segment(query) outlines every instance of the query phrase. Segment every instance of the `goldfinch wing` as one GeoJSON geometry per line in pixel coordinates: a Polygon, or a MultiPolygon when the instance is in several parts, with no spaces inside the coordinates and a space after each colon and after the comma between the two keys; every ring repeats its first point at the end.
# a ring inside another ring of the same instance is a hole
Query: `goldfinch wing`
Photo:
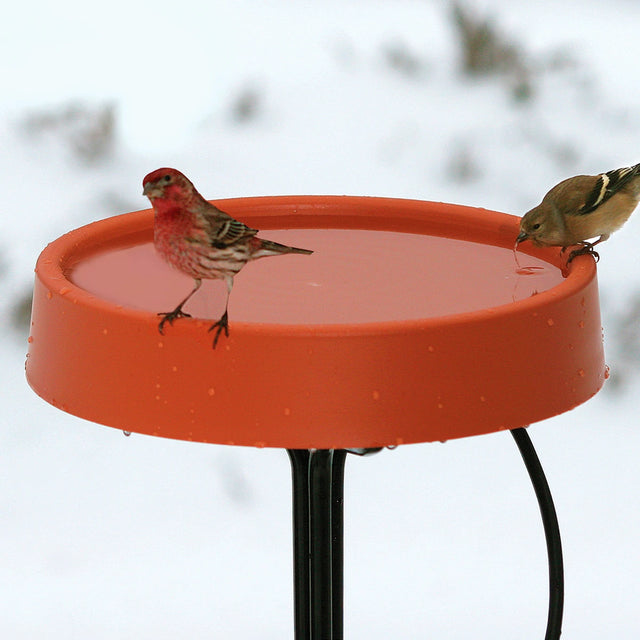
{"type": "Polygon", "coordinates": [[[640,174],[640,164],[634,166],[617,169],[599,175],[592,190],[588,194],[584,204],[577,212],[578,215],[584,215],[592,212],[623,188],[627,183],[640,174]]]}

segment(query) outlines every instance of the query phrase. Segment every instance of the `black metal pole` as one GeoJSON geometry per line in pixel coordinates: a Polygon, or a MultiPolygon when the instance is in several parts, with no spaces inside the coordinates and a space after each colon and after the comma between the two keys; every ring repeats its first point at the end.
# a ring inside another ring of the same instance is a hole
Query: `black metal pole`
{"type": "MultiPolygon", "coordinates": [[[[292,468],[293,495],[295,640],[343,640],[343,505],[345,450],[288,450],[292,468]]],[[[549,609],[545,640],[560,640],[564,597],[563,560],[559,527],[551,493],[538,457],[525,428],[510,430],[521,454],[534,488],[541,512],[547,547],[549,566],[549,609]]],[[[352,451],[361,455],[365,452],[352,451]]]]}
{"type": "Polygon", "coordinates": [[[295,640],[343,640],[343,506],[345,450],[288,450],[292,468],[293,498],[294,577],[295,640]]]}
{"type": "Polygon", "coordinates": [[[310,640],[310,585],[309,562],[310,553],[309,548],[309,462],[310,452],[306,450],[288,450],[292,471],[293,506],[294,594],[294,632],[296,640],[310,640]]]}
{"type": "Polygon", "coordinates": [[[333,640],[343,640],[344,578],[344,523],[343,514],[344,492],[344,471],[347,452],[343,450],[334,450],[332,464],[332,508],[331,512],[332,532],[332,602],[333,640]]]}
{"type": "Polygon", "coordinates": [[[511,431],[521,454],[534,488],[541,512],[547,547],[549,570],[549,609],[545,640],[559,640],[561,633],[564,596],[564,584],[563,561],[560,532],[556,513],[551,493],[539,459],[525,428],[518,428],[511,431]]]}
{"type": "Polygon", "coordinates": [[[331,521],[332,501],[331,491],[333,478],[332,469],[333,450],[318,450],[311,453],[309,469],[310,511],[310,574],[311,596],[311,631],[313,640],[333,640],[333,626],[332,549],[332,525],[331,521]]]}

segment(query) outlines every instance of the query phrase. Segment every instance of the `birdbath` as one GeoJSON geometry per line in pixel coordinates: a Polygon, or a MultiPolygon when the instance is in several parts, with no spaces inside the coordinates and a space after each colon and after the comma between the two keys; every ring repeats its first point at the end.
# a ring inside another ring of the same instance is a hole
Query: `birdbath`
{"type": "Polygon", "coordinates": [[[314,249],[313,256],[288,255],[248,264],[236,280],[229,308],[230,334],[213,349],[208,328],[224,304],[223,283],[209,281],[185,308],[191,315],[158,332],[158,312],[170,310],[192,287],[191,279],[167,266],[153,249],[153,212],[146,210],[98,221],[64,235],[44,249],[37,263],[27,370],[28,382],[39,396],[66,412],[122,430],[198,442],[287,449],[291,461],[293,482],[295,638],[342,639],[343,472],[347,452],[364,454],[384,448],[511,430],[530,474],[540,504],[549,555],[550,591],[547,638],[559,638],[563,599],[562,555],[555,511],[542,469],[524,426],[571,409],[597,393],[606,378],[595,266],[591,256],[579,256],[564,275],[558,248],[529,249],[516,265],[512,249],[518,230],[518,218],[482,209],[422,201],[359,197],[296,196],[228,199],[214,204],[277,242],[314,249]]]}

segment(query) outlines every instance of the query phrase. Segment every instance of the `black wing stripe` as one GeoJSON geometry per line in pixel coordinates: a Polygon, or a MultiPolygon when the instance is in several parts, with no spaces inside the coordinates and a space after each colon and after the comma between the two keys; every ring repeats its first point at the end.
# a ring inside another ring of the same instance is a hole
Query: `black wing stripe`
{"type": "Polygon", "coordinates": [[[622,168],[610,171],[604,174],[600,174],[594,187],[587,197],[584,205],[579,209],[578,214],[582,215],[590,213],[596,209],[610,198],[621,189],[632,179],[637,176],[640,169],[640,165],[636,165],[632,167],[622,168]]]}
{"type": "Polygon", "coordinates": [[[228,219],[221,223],[211,243],[215,247],[220,248],[231,244],[242,238],[256,235],[259,231],[252,229],[243,223],[231,218],[228,219]]]}
{"type": "Polygon", "coordinates": [[[593,189],[589,194],[584,204],[579,211],[580,214],[586,214],[596,209],[607,197],[607,188],[610,182],[609,174],[600,174],[593,189]]]}

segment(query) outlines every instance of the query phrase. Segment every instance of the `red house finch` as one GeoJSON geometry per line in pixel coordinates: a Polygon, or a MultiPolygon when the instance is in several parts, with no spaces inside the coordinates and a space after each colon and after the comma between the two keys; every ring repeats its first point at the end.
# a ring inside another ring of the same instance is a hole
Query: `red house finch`
{"type": "Polygon", "coordinates": [[[590,254],[599,260],[599,254],[592,248],[597,244],[606,240],[625,223],[640,201],[640,164],[634,166],[610,171],[596,176],[579,175],[560,182],[547,193],[540,204],[525,214],[520,223],[520,231],[515,245],[529,238],[536,246],[561,246],[565,251],[568,246],[583,245],[570,253],[567,263],[571,262],[577,255],[590,254]],[[591,242],[586,241],[597,236],[598,240],[591,242]]]}
{"type": "Polygon", "coordinates": [[[202,279],[223,279],[228,287],[224,313],[220,319],[211,326],[209,331],[216,329],[213,345],[214,349],[222,330],[228,337],[228,303],[234,277],[248,261],[264,257],[289,253],[312,254],[310,250],[294,248],[257,237],[257,231],[236,220],[204,199],[189,180],[180,172],[171,168],[161,168],[148,174],[143,181],[143,194],[148,197],[155,211],[154,234],[154,243],[157,250],[170,264],[194,279],[194,288],[171,312],[158,313],[163,317],[159,324],[159,330],[162,335],[166,321],[171,325],[176,318],[191,316],[181,309],[201,286],[202,279]]]}

